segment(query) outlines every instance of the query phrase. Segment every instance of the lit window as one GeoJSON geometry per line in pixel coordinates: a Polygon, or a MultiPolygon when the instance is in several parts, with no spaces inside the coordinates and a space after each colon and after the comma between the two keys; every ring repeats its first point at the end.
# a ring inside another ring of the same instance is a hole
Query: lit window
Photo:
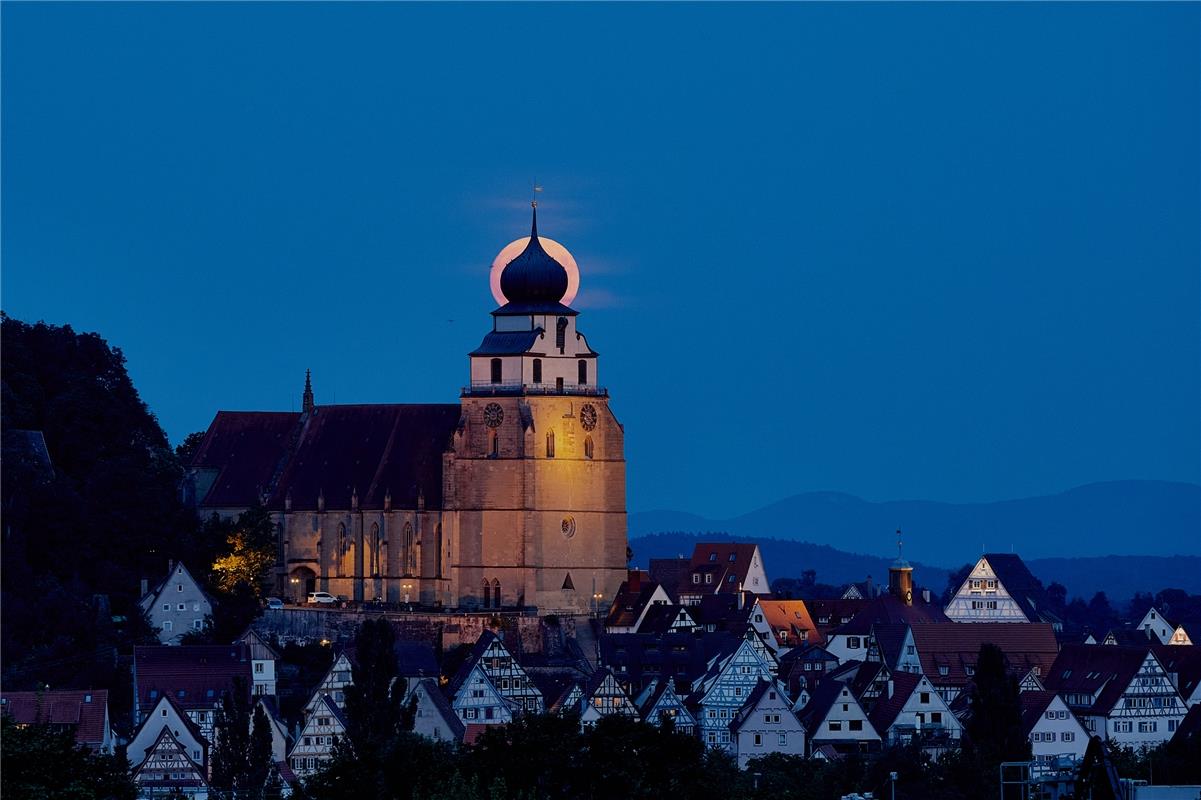
{"type": "Polygon", "coordinates": [[[584,443],[584,454],[586,459],[592,459],[594,455],[594,445],[591,436],[586,436],[584,443]]]}
{"type": "Polygon", "coordinates": [[[548,431],[546,439],[546,458],[555,458],[555,446],[554,431],[548,431]]]}

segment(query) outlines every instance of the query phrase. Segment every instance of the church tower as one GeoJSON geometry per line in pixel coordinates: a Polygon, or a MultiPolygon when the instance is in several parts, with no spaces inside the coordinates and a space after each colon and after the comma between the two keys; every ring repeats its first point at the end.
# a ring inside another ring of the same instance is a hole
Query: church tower
{"type": "Polygon", "coordinates": [[[608,392],[599,382],[598,357],[576,325],[578,313],[564,303],[572,279],[566,267],[546,251],[554,242],[539,239],[535,203],[531,234],[523,250],[500,273],[501,306],[492,312],[493,326],[470,356],[470,384],[462,389],[460,420],[444,470],[447,507],[456,511],[446,546],[452,581],[450,591],[460,607],[497,608],[538,607],[541,612],[590,613],[611,600],[625,576],[627,539],[623,429],[610,410],[608,392]]]}

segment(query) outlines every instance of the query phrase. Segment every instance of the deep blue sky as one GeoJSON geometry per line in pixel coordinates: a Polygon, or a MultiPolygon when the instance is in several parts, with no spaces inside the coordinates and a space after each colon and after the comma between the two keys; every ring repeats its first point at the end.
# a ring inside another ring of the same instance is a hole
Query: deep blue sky
{"type": "Polygon", "coordinates": [[[1201,481],[1201,108],[1200,5],[459,5],[3,4],[3,308],[12,315],[96,330],[125,351],[134,380],[174,441],[206,426],[217,409],[291,409],[299,403],[304,368],[313,368],[318,402],[456,402],[471,351],[490,324],[487,266],[501,246],[527,231],[529,184],[543,183],[541,231],[569,246],[582,267],[581,320],[627,432],[630,510],[667,507],[730,515],[802,490],[838,489],[873,499],[987,500],[1051,492],[1089,481],[1131,478],[1201,481]]]}

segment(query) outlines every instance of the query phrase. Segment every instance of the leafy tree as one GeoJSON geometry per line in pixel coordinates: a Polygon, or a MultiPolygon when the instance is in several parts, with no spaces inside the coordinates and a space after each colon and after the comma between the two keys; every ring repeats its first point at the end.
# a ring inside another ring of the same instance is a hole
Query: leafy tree
{"type": "Polygon", "coordinates": [[[134,800],[138,794],[127,761],[121,757],[94,753],[76,745],[73,733],[65,730],[56,730],[47,725],[17,726],[8,715],[3,715],[0,728],[0,794],[6,798],[71,798],[75,800],[134,800]]]}
{"type": "Polygon", "coordinates": [[[233,692],[226,692],[214,721],[215,742],[212,753],[212,788],[226,798],[260,798],[272,761],[271,736],[268,720],[261,707],[251,710],[249,694],[245,680],[236,678],[233,692]]]}
{"type": "Polygon", "coordinates": [[[1023,731],[1018,680],[1008,669],[1006,657],[998,647],[986,642],[979,651],[973,683],[969,689],[969,717],[965,726],[964,765],[960,778],[965,787],[974,791],[979,798],[994,798],[998,796],[998,769],[1002,762],[1031,760],[1031,746],[1023,731]]]}
{"type": "Polygon", "coordinates": [[[1088,603],[1088,616],[1090,627],[1102,634],[1117,624],[1118,618],[1116,613],[1112,608],[1104,591],[1098,591],[1088,603]]]}
{"type": "Polygon", "coordinates": [[[176,446],[174,451],[177,459],[181,465],[187,466],[198,449],[207,431],[198,431],[188,434],[180,444],[176,446]]]}
{"type": "Polygon", "coordinates": [[[1051,582],[1046,589],[1046,596],[1050,611],[1058,615],[1062,615],[1066,606],[1067,598],[1067,592],[1066,587],[1057,582],[1051,582]]]}
{"type": "Polygon", "coordinates": [[[232,522],[223,521],[214,515],[205,526],[225,531],[226,550],[213,564],[216,585],[221,591],[232,594],[242,587],[249,587],[257,598],[264,596],[268,589],[276,553],[276,530],[269,511],[259,505],[242,513],[232,522]]]}

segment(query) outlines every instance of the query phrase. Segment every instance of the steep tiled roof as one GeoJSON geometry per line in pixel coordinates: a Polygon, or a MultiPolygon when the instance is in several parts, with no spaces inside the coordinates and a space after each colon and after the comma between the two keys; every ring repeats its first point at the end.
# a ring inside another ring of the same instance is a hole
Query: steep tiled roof
{"type": "Polygon", "coordinates": [[[981,646],[986,643],[994,644],[1005,654],[1011,670],[1021,675],[1036,667],[1040,676],[1046,676],[1056,658],[1058,647],[1052,626],[1045,623],[948,623],[915,624],[911,628],[922,670],[936,686],[965,686],[970,679],[969,667],[973,673],[981,646]]]}
{"type": "Polygon", "coordinates": [[[248,507],[258,503],[261,494],[269,489],[272,479],[287,453],[300,414],[292,412],[238,412],[220,411],[215,417],[191,461],[191,467],[217,470],[217,476],[205,495],[197,499],[200,504],[213,507],[248,507]]]}
{"type": "Polygon", "coordinates": [[[1187,645],[1158,645],[1152,644],[1152,648],[1167,672],[1176,675],[1176,686],[1181,696],[1187,700],[1196,690],[1201,680],[1201,644],[1187,645]]]}
{"type": "Polygon", "coordinates": [[[395,508],[416,508],[419,495],[430,509],[442,507],[442,457],[460,420],[461,410],[457,404],[320,405],[308,414],[265,412],[219,412],[192,460],[193,468],[216,471],[218,475],[199,504],[210,507],[252,506],[262,494],[268,494],[268,508],[281,510],[289,496],[294,510],[315,510],[322,495],[328,509],[350,509],[352,494],[357,493],[360,509],[381,509],[389,493],[395,508]]]}
{"type": "Polygon", "coordinates": [[[1099,645],[1066,644],[1061,650],[1044,682],[1047,689],[1063,694],[1093,694],[1096,698],[1091,710],[1096,713],[1108,714],[1120,699],[1124,691],[1138,674],[1150,651],[1149,647],[1130,647],[1099,645]]]}
{"type": "Polygon", "coordinates": [[[812,619],[804,600],[782,600],[761,598],[758,603],[766,620],[781,645],[795,647],[800,641],[812,644],[822,644],[823,638],[812,619]],[[780,639],[780,631],[788,631],[787,637],[780,639]]]}
{"type": "Polygon", "coordinates": [[[448,691],[452,696],[456,694],[485,653],[490,645],[495,641],[501,640],[492,630],[485,630],[476,641],[469,654],[464,660],[448,685],[448,691]]]}
{"type": "Polygon", "coordinates": [[[798,716],[809,737],[812,738],[814,734],[841,694],[846,685],[836,680],[821,681],[811,692],[809,703],[803,708],[798,716]]]}
{"type": "Polygon", "coordinates": [[[97,748],[104,742],[107,732],[105,728],[108,691],[103,690],[61,690],[37,692],[3,692],[1,712],[8,715],[16,722],[22,724],[47,724],[72,726],[77,744],[97,748]]]}
{"type": "Polygon", "coordinates": [[[779,692],[779,688],[773,683],[760,679],[741,708],[735,714],[728,726],[733,733],[737,733],[745,723],[749,719],[768,690],[773,689],[779,692]]]}
{"type": "Polygon", "coordinates": [[[665,633],[671,630],[670,626],[677,620],[681,613],[685,614],[694,624],[698,621],[699,609],[693,606],[688,606],[657,604],[649,607],[637,632],[643,634],[650,634],[665,633]]]}
{"type": "Polygon", "coordinates": [[[1000,583],[1020,607],[1030,622],[1040,621],[1040,614],[1047,606],[1044,589],[1039,581],[1034,577],[1020,557],[1016,554],[992,553],[984,556],[1000,583]]]}
{"type": "Polygon", "coordinates": [[[622,582],[611,606],[605,621],[606,628],[617,627],[632,627],[637,621],[643,609],[651,599],[659,585],[649,579],[649,575],[644,574],[635,590],[631,589],[629,580],[622,582]]]}
{"type": "Polygon", "coordinates": [[[543,328],[537,328],[530,331],[492,331],[487,333],[478,348],[468,354],[472,356],[513,355],[525,353],[531,350],[543,334],[543,328]]]}
{"type": "Polygon", "coordinates": [[[871,601],[864,599],[860,600],[832,599],[813,599],[806,601],[811,617],[824,640],[833,630],[851,621],[871,601]]]}
{"type": "Polygon", "coordinates": [[[679,589],[680,593],[711,592],[735,592],[750,587],[744,587],[757,545],[750,543],[696,543],[691,559],[689,570],[681,578],[679,589]],[[714,584],[691,584],[690,573],[694,571],[710,571],[714,573],[714,584]],[[732,582],[727,579],[731,574],[735,577],[732,582]]]}
{"type": "Polygon", "coordinates": [[[1201,736],[1201,703],[1191,707],[1177,729],[1171,741],[1175,742],[1194,737],[1201,736]]]}
{"type": "Polygon", "coordinates": [[[915,673],[901,671],[893,674],[891,678],[892,684],[892,696],[885,690],[876,701],[869,716],[869,721],[881,736],[885,735],[896,719],[921,681],[921,676],[915,673]]]}
{"type": "Polygon", "coordinates": [[[926,603],[919,597],[914,597],[912,605],[907,605],[898,598],[890,594],[882,594],[873,599],[866,601],[850,622],[835,629],[830,633],[865,636],[869,634],[874,626],[881,623],[890,624],[902,623],[913,626],[935,623],[947,623],[948,619],[938,605],[926,603]]]}
{"type": "Polygon", "coordinates": [[[211,708],[219,702],[226,691],[233,691],[235,677],[244,679],[244,689],[248,697],[252,681],[251,664],[248,648],[244,645],[198,645],[134,647],[134,674],[138,699],[141,708],[147,711],[153,708],[158,698],[166,695],[184,709],[211,708]]]}
{"type": "Polygon", "coordinates": [[[891,669],[895,669],[902,655],[902,649],[906,640],[910,625],[903,623],[878,623],[873,626],[871,632],[883,662],[891,669]]]}
{"type": "Polygon", "coordinates": [[[678,601],[678,594],[676,590],[689,571],[689,560],[682,557],[677,558],[653,558],[649,560],[649,572],[651,579],[663,585],[673,600],[678,601]]]}
{"type": "Polygon", "coordinates": [[[1043,690],[1044,691],[1025,691],[1020,694],[1023,728],[1024,734],[1028,736],[1056,696],[1055,692],[1043,690]]]}

